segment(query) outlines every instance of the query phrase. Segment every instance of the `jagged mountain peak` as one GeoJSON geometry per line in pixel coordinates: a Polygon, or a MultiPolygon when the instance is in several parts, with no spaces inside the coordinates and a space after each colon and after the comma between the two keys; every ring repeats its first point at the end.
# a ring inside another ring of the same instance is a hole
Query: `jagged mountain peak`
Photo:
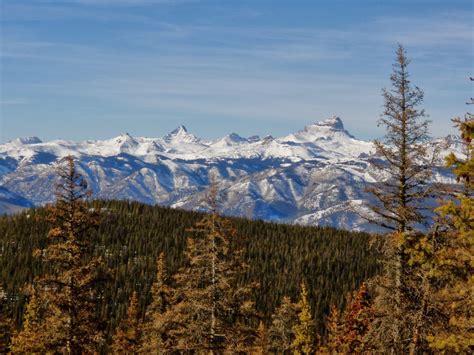
{"type": "Polygon", "coordinates": [[[118,136],[115,138],[120,139],[125,139],[130,140],[128,139],[133,139],[133,138],[127,131],[126,133],[122,133],[118,136]]]}
{"type": "Polygon", "coordinates": [[[337,116],[333,116],[329,118],[315,123],[305,127],[303,132],[315,137],[316,138],[330,138],[337,133],[341,136],[347,136],[352,138],[354,137],[348,133],[345,129],[343,122],[341,118],[337,116]]]}
{"type": "Polygon", "coordinates": [[[194,134],[188,132],[188,131],[184,125],[181,125],[175,129],[164,137],[163,139],[167,142],[173,142],[194,143],[199,143],[201,139],[197,138],[194,134]]]}
{"type": "Polygon", "coordinates": [[[223,138],[227,140],[227,141],[231,143],[235,143],[240,144],[238,143],[248,142],[248,140],[247,139],[242,137],[236,133],[232,133],[228,135],[223,138]]]}
{"type": "Polygon", "coordinates": [[[340,141],[345,140],[348,138],[355,138],[345,130],[343,122],[339,116],[333,116],[329,118],[307,126],[302,130],[279,139],[282,142],[289,142],[300,143],[322,141],[340,141]]]}
{"type": "MultiPolygon", "coordinates": [[[[310,125],[291,135],[275,139],[271,136],[243,138],[234,133],[214,141],[199,140],[182,125],[166,136],[159,138],[134,137],[125,133],[105,141],[53,141],[37,145],[38,139],[23,139],[24,144],[0,144],[0,185],[9,191],[22,196],[32,203],[39,205],[53,201],[55,163],[58,158],[71,154],[77,156],[91,186],[97,197],[138,200],[144,202],[191,209],[197,208],[201,202],[201,195],[208,187],[207,183],[209,171],[217,171],[226,188],[227,200],[223,209],[228,214],[296,223],[329,224],[340,228],[359,229],[368,228],[364,221],[359,220],[347,207],[349,203],[371,199],[364,190],[377,179],[371,170],[368,160],[374,149],[372,143],[352,138],[347,132],[341,119],[335,116],[310,125]]],[[[0,188],[0,213],[14,210],[18,204],[16,199],[6,198],[0,188]]],[[[462,147],[457,145],[455,137],[449,137],[439,141],[443,149],[451,142],[449,150],[461,151],[462,147]]],[[[443,167],[437,172],[436,181],[454,181],[443,167]]]]}
{"type": "Polygon", "coordinates": [[[25,136],[27,137],[22,137],[14,139],[11,143],[26,145],[33,144],[38,144],[43,143],[41,139],[35,136],[25,136]]]}
{"type": "Polygon", "coordinates": [[[174,136],[187,134],[188,132],[187,128],[183,125],[181,125],[175,129],[170,133],[169,132],[168,136],[174,136]]]}
{"type": "Polygon", "coordinates": [[[342,131],[344,130],[344,126],[343,122],[341,118],[337,116],[332,116],[332,117],[316,123],[311,126],[315,126],[326,127],[333,129],[334,130],[342,131]]]}
{"type": "Polygon", "coordinates": [[[134,137],[133,137],[128,133],[121,133],[120,135],[112,139],[112,142],[119,145],[119,146],[130,145],[137,145],[138,143],[134,137]]]}

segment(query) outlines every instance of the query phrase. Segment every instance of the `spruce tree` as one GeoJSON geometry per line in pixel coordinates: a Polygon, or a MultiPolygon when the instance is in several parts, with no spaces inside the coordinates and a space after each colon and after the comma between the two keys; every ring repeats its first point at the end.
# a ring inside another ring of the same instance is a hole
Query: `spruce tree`
{"type": "Polygon", "coordinates": [[[344,343],[344,349],[349,353],[362,353],[368,350],[366,346],[367,341],[365,337],[370,331],[374,317],[371,298],[367,290],[367,286],[364,282],[356,293],[344,316],[344,330],[342,340],[343,345],[344,343]]]}
{"type": "MultiPolygon", "coordinates": [[[[86,181],[78,171],[73,157],[67,156],[58,165],[57,202],[49,208],[49,222],[53,225],[48,234],[48,244],[45,249],[36,250],[34,254],[45,266],[47,273],[34,279],[35,298],[29,300],[46,306],[45,312],[39,321],[26,322],[25,326],[18,336],[15,346],[22,346],[21,342],[31,342],[26,332],[41,333],[42,339],[36,344],[42,352],[59,352],[69,354],[78,354],[97,351],[103,344],[104,340],[98,319],[96,315],[97,287],[104,279],[102,263],[99,258],[92,258],[91,229],[98,225],[98,218],[86,205],[84,199],[90,195],[86,181]]],[[[36,312],[35,307],[28,307],[31,311],[26,313],[34,319],[36,312]]]]}
{"type": "Polygon", "coordinates": [[[425,120],[426,115],[424,110],[419,108],[424,98],[424,93],[420,88],[412,85],[409,78],[408,69],[409,60],[407,59],[405,50],[400,44],[396,52],[396,60],[393,66],[393,72],[390,78],[392,89],[383,89],[384,104],[385,110],[377,125],[386,127],[386,133],[384,142],[377,140],[374,143],[378,157],[371,160],[373,167],[380,172],[384,180],[373,185],[367,190],[375,196],[376,203],[368,205],[376,217],[364,216],[368,220],[390,230],[401,232],[413,229],[419,224],[424,222],[423,212],[425,200],[433,191],[427,186],[431,171],[432,163],[428,158],[428,127],[429,121],[425,120]]]}
{"type": "Polygon", "coordinates": [[[55,320],[59,314],[59,309],[44,302],[44,299],[40,298],[38,291],[33,287],[28,287],[29,300],[25,312],[23,319],[23,323],[21,331],[12,338],[12,342],[11,349],[13,353],[28,353],[39,354],[48,352],[57,347],[59,342],[59,334],[61,323],[55,320]]]}
{"type": "Polygon", "coordinates": [[[454,120],[460,129],[465,148],[465,158],[460,158],[453,154],[449,155],[446,161],[464,187],[457,196],[435,210],[440,215],[433,229],[426,233],[418,232],[408,232],[397,234],[398,238],[387,238],[389,246],[383,249],[389,253],[383,276],[375,281],[380,286],[374,302],[376,316],[369,337],[373,349],[383,350],[388,349],[409,354],[426,353],[435,351],[450,353],[467,353],[472,350],[473,343],[472,330],[472,319],[474,279],[474,270],[472,262],[474,258],[474,218],[473,189],[474,163],[472,141],[474,137],[474,121],[472,115],[467,114],[464,120],[458,119],[454,120]]]}
{"type": "Polygon", "coordinates": [[[384,267],[385,274],[380,278],[381,294],[386,294],[384,308],[384,316],[379,319],[379,336],[386,339],[378,341],[396,352],[404,351],[404,341],[407,337],[405,333],[409,327],[409,320],[404,309],[410,297],[407,285],[407,266],[403,248],[403,240],[407,234],[417,230],[425,223],[426,199],[433,196],[433,187],[428,184],[433,163],[428,157],[429,144],[428,123],[424,109],[419,108],[424,98],[423,91],[411,83],[408,71],[409,60],[403,47],[399,45],[396,52],[396,60],[393,66],[393,72],[390,78],[392,87],[383,91],[385,109],[378,123],[386,128],[385,142],[374,140],[377,156],[371,160],[373,167],[380,173],[382,180],[367,189],[374,197],[375,203],[368,206],[373,212],[371,216],[361,216],[395,233],[388,236],[384,244],[386,260],[384,267]]]}

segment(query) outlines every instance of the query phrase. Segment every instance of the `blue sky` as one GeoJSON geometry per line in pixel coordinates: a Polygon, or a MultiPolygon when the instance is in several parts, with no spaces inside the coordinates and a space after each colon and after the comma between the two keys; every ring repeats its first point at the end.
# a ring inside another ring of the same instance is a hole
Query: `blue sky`
{"type": "Polygon", "coordinates": [[[243,135],[284,135],[332,115],[340,116],[351,133],[363,139],[375,138],[384,133],[375,124],[382,110],[381,88],[388,85],[396,44],[403,43],[412,61],[410,68],[413,82],[425,91],[424,109],[431,115],[433,136],[454,132],[449,118],[465,113],[467,99],[474,95],[468,77],[473,75],[473,1],[399,0],[307,0],[201,0],[1,0],[1,46],[0,141],[4,142],[17,137],[34,135],[44,139],[108,139],[124,131],[137,136],[162,136],[182,123],[197,136],[212,138],[233,132],[243,135]]]}

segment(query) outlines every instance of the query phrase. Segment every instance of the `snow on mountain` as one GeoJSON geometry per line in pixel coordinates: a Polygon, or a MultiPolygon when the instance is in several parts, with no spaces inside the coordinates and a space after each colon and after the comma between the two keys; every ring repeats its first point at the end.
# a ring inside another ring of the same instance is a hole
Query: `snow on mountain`
{"type": "Polygon", "coordinates": [[[43,142],[37,137],[33,136],[27,136],[29,137],[24,137],[18,138],[10,142],[10,143],[18,145],[33,144],[38,144],[43,142]]]}
{"type": "Polygon", "coordinates": [[[357,156],[366,153],[370,153],[373,149],[372,143],[358,140],[348,133],[345,129],[342,120],[336,116],[330,118],[305,127],[304,130],[298,132],[279,139],[280,142],[291,142],[297,144],[314,144],[324,149],[336,153],[341,156],[357,156]]]}
{"type": "MultiPolygon", "coordinates": [[[[55,163],[67,154],[78,157],[78,168],[87,179],[96,197],[110,199],[132,199],[151,204],[159,204],[188,209],[202,209],[211,174],[220,182],[222,212],[231,215],[292,223],[330,225],[341,228],[360,230],[377,230],[358,217],[353,208],[363,208],[365,202],[372,197],[365,192],[365,187],[381,178],[370,168],[368,160],[374,151],[372,143],[357,139],[347,132],[340,117],[332,117],[326,120],[309,125],[300,131],[281,138],[255,136],[244,138],[234,133],[213,141],[200,139],[181,126],[162,138],[133,137],[126,133],[107,140],[77,142],[58,140],[45,143],[35,137],[22,138],[0,145],[0,206],[0,213],[54,201],[55,163]],[[2,201],[14,201],[20,207],[16,209],[2,201]],[[6,191],[15,198],[2,198],[2,191],[6,191]]],[[[457,138],[450,136],[433,142],[442,148],[440,158],[452,150],[458,151],[462,148],[457,138]]],[[[433,180],[445,182],[454,182],[449,170],[439,167],[433,180]]]]}
{"type": "Polygon", "coordinates": [[[212,142],[212,147],[217,147],[222,148],[231,147],[242,144],[249,143],[249,140],[246,139],[242,137],[235,133],[231,133],[213,143],[212,142]]]}
{"type": "Polygon", "coordinates": [[[10,191],[4,187],[0,186],[0,214],[11,214],[20,211],[25,208],[29,208],[34,207],[33,203],[19,195],[10,191]]]}

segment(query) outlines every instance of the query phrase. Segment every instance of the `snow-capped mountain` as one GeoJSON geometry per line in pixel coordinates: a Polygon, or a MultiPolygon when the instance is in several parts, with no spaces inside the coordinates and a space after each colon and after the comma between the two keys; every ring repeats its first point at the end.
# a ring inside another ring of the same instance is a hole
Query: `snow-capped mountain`
{"type": "MultiPolygon", "coordinates": [[[[211,175],[215,175],[220,184],[221,194],[221,211],[226,214],[292,223],[329,225],[341,228],[360,230],[375,230],[353,212],[354,208],[364,208],[365,202],[371,198],[365,191],[366,186],[381,178],[369,165],[368,159],[375,152],[372,143],[357,139],[347,132],[341,119],[334,117],[308,126],[298,132],[279,138],[254,136],[245,138],[234,133],[212,141],[200,139],[181,126],[162,138],[133,137],[126,133],[108,140],[79,142],[60,140],[45,142],[36,137],[20,138],[0,146],[0,213],[54,201],[55,163],[64,156],[73,155],[78,158],[79,169],[86,177],[95,197],[110,199],[129,199],[188,209],[202,208],[211,175]],[[19,205],[15,209],[5,201],[19,205]]],[[[444,148],[434,180],[453,183],[452,176],[443,168],[441,159],[449,150],[460,150],[459,141],[454,136],[435,141],[444,148]]]]}
{"type": "Polygon", "coordinates": [[[0,187],[0,214],[9,214],[17,212],[25,208],[29,208],[34,207],[33,203],[19,195],[1,186],[0,187]]]}

